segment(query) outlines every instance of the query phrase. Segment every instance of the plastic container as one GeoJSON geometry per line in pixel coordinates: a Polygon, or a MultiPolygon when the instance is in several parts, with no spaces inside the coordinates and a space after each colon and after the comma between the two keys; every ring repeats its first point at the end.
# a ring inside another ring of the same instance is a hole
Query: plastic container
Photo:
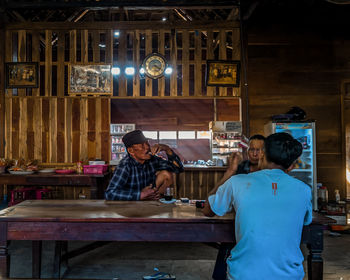
{"type": "Polygon", "coordinates": [[[84,174],[101,174],[105,173],[108,169],[108,164],[103,164],[105,165],[85,165],[83,166],[84,174]]]}
{"type": "Polygon", "coordinates": [[[338,189],[336,189],[335,192],[335,199],[338,204],[340,201],[340,194],[338,189]]]}
{"type": "Polygon", "coordinates": [[[102,161],[96,160],[94,161],[89,161],[89,165],[104,165],[105,163],[105,161],[102,161]]]}

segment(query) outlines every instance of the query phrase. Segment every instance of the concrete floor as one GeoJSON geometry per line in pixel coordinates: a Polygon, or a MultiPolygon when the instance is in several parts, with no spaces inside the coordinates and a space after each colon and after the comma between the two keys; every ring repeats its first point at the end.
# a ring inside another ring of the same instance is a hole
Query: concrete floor
{"type": "MultiPolygon", "coordinates": [[[[215,262],[217,250],[207,245],[198,243],[119,243],[114,242],[69,260],[69,268],[65,273],[64,278],[80,279],[84,278],[89,279],[107,279],[130,280],[141,279],[145,275],[150,275],[154,273],[153,268],[156,267],[161,271],[173,274],[180,280],[212,280],[211,276],[215,262]]],[[[343,234],[337,237],[331,236],[327,230],[324,239],[325,247],[323,256],[324,260],[324,280],[350,280],[350,234],[343,234]]],[[[29,278],[31,275],[31,243],[27,241],[15,241],[10,244],[9,252],[11,255],[11,261],[10,278],[29,278]]],[[[43,242],[43,249],[42,278],[52,278],[53,264],[52,266],[53,256],[54,242],[43,242]]],[[[69,245],[69,250],[75,249],[85,244],[84,242],[71,242],[69,245]]]]}

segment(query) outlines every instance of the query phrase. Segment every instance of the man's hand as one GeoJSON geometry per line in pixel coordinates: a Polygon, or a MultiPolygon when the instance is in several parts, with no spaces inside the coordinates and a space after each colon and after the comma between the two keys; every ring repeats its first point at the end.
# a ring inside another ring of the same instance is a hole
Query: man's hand
{"type": "Polygon", "coordinates": [[[207,199],[204,205],[204,209],[203,207],[202,212],[205,216],[211,217],[215,216],[215,214],[212,210],[211,208],[208,200],[207,199]]]}
{"type": "Polygon", "coordinates": [[[157,190],[152,188],[152,185],[151,185],[142,189],[141,193],[140,194],[140,200],[158,200],[160,197],[160,195],[157,190]]]}
{"type": "Polygon", "coordinates": [[[231,154],[228,160],[229,165],[223,176],[218,182],[215,188],[212,189],[208,194],[208,196],[215,194],[218,188],[223,184],[232,176],[236,174],[238,167],[243,158],[241,153],[239,152],[235,152],[231,154]]]}
{"type": "Polygon", "coordinates": [[[151,154],[153,155],[157,154],[162,151],[165,151],[167,155],[172,155],[173,153],[172,149],[167,145],[163,144],[156,144],[151,147],[151,154]]]}
{"type": "Polygon", "coordinates": [[[226,172],[231,175],[231,176],[236,174],[238,167],[238,165],[242,162],[243,158],[242,154],[239,152],[233,152],[228,159],[228,168],[226,172]]]}

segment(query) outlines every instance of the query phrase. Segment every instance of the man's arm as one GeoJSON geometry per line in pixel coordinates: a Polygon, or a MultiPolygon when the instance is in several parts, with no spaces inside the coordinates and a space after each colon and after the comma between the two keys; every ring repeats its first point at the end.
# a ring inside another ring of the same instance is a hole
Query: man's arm
{"type": "Polygon", "coordinates": [[[208,196],[208,198],[206,202],[202,211],[204,215],[211,217],[215,215],[222,216],[231,211],[233,206],[234,200],[235,182],[235,178],[233,177],[228,180],[222,185],[217,187],[215,191],[215,194],[208,196]]]}
{"type": "Polygon", "coordinates": [[[154,155],[164,150],[167,155],[168,159],[167,161],[163,160],[159,161],[159,165],[157,169],[158,170],[167,170],[171,172],[180,173],[184,171],[184,168],[180,158],[179,157],[168,145],[162,144],[155,144],[155,145],[151,147],[151,153],[154,155]]]}
{"type": "Polygon", "coordinates": [[[223,185],[226,181],[234,175],[236,174],[239,163],[242,161],[242,157],[241,153],[237,152],[236,153],[232,153],[229,159],[229,165],[226,171],[215,187],[208,193],[208,197],[204,205],[204,207],[202,211],[205,216],[212,217],[216,215],[212,210],[208,199],[210,195],[215,195],[219,187],[223,185]]]}
{"type": "Polygon", "coordinates": [[[202,210],[202,212],[205,216],[212,217],[216,215],[212,210],[208,201],[208,198],[205,202],[204,207],[202,210]]]}
{"type": "Polygon", "coordinates": [[[222,185],[232,176],[236,174],[239,163],[242,161],[242,157],[241,153],[237,152],[235,152],[231,154],[228,160],[229,164],[229,165],[223,176],[216,185],[208,194],[208,196],[215,194],[218,188],[222,185]]]}
{"type": "Polygon", "coordinates": [[[308,197],[309,197],[307,201],[306,212],[304,219],[304,225],[308,225],[311,224],[312,220],[312,193],[311,188],[308,188],[307,193],[308,191],[308,197]]]}

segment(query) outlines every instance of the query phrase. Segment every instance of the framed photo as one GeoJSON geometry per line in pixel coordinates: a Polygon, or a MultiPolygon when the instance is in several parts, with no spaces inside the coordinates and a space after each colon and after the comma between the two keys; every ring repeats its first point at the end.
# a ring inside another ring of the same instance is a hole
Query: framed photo
{"type": "Polygon", "coordinates": [[[92,64],[88,65],[76,64],[69,64],[69,74],[68,93],[73,95],[78,94],[90,94],[109,95],[113,95],[112,82],[111,64],[92,64]]]}
{"type": "Polygon", "coordinates": [[[235,87],[239,87],[240,81],[240,61],[232,61],[216,60],[218,61],[211,60],[207,60],[207,86],[212,86],[235,87]]]}
{"type": "Polygon", "coordinates": [[[6,88],[34,88],[38,87],[38,78],[39,80],[38,71],[38,62],[10,62],[5,64],[6,78],[6,88]]]}

